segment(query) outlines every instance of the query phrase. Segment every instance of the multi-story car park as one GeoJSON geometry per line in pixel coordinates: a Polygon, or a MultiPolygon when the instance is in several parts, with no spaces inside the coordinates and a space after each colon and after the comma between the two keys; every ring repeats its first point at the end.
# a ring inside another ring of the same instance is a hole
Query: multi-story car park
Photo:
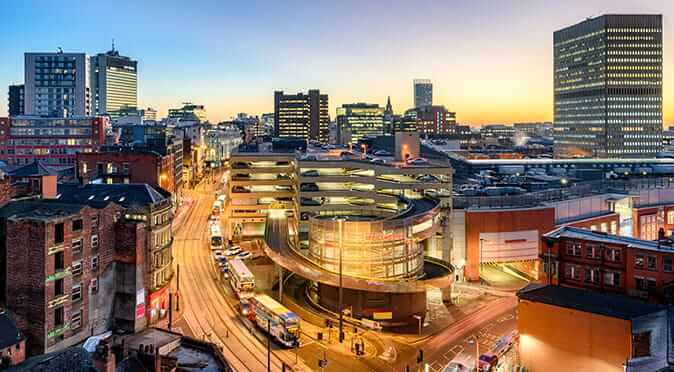
{"type": "MultiPolygon", "coordinates": [[[[449,265],[452,237],[448,227],[451,213],[451,167],[419,160],[415,166],[393,158],[372,160],[364,159],[365,154],[342,154],[343,150],[336,150],[312,151],[303,155],[284,152],[236,152],[232,154],[226,211],[228,218],[227,234],[233,240],[264,239],[267,243],[265,250],[272,260],[287,270],[309,281],[315,299],[322,306],[338,311],[336,253],[342,250],[343,270],[344,306],[350,307],[354,316],[383,320],[384,325],[396,325],[416,322],[414,315],[425,317],[427,285],[440,289],[447,299],[453,278],[449,265]]],[[[405,146],[404,157],[415,158],[413,154],[405,146]]]]}

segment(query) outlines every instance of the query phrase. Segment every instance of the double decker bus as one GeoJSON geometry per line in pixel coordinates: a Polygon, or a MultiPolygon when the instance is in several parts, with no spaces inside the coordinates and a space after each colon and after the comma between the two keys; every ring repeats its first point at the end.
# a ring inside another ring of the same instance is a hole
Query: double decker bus
{"type": "Polygon", "coordinates": [[[253,321],[263,330],[267,332],[281,344],[286,347],[296,347],[299,341],[300,317],[277,302],[268,295],[261,294],[255,296],[250,299],[251,311],[248,317],[253,321]]]}
{"type": "Polygon", "coordinates": [[[247,299],[254,296],[255,280],[254,276],[247,267],[243,261],[237,258],[229,260],[227,264],[230,280],[230,284],[237,295],[239,299],[247,299]]]}

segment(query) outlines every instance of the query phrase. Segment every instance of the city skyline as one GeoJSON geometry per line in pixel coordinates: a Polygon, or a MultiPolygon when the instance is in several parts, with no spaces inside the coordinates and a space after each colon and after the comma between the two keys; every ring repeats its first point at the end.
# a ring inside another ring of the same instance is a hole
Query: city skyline
{"type": "MultiPolygon", "coordinates": [[[[663,13],[664,125],[674,123],[674,108],[667,105],[674,79],[667,71],[674,58],[671,15],[674,4],[663,1],[598,1],[574,1],[574,6],[525,2],[459,1],[447,4],[393,2],[384,7],[362,3],[354,13],[356,3],[308,5],[298,10],[307,22],[298,25],[288,9],[298,9],[291,5],[282,9],[276,4],[263,2],[247,5],[206,2],[198,9],[176,4],[160,7],[158,3],[145,4],[141,9],[132,3],[101,4],[75,3],[83,20],[72,20],[72,11],[51,4],[17,3],[10,7],[0,37],[6,56],[4,67],[0,72],[0,95],[7,97],[7,85],[23,82],[23,52],[52,52],[61,46],[65,52],[84,52],[91,56],[108,50],[113,38],[120,53],[138,61],[138,86],[139,106],[158,108],[160,116],[187,101],[205,105],[211,122],[229,119],[238,112],[257,114],[273,111],[273,91],[283,90],[289,93],[318,89],[330,96],[329,113],[334,120],[336,108],[344,104],[362,102],[385,104],[389,94],[396,114],[412,107],[412,81],[416,78],[429,78],[433,83],[434,102],[457,112],[457,122],[473,125],[530,121],[552,121],[552,32],[576,23],[588,17],[614,13],[663,13]],[[116,27],[97,32],[97,14],[112,14],[132,14],[116,20],[116,27]],[[424,28],[414,26],[415,22],[423,22],[424,28]],[[406,19],[404,23],[389,20],[406,19]]],[[[0,108],[0,115],[8,115],[6,102],[0,108]]]]}

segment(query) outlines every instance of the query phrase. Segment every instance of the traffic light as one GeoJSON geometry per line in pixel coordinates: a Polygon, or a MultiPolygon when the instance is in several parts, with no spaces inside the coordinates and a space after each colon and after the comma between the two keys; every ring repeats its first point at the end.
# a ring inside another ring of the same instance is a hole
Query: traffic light
{"type": "Polygon", "coordinates": [[[423,362],[423,350],[419,350],[418,353],[417,359],[417,363],[420,364],[423,362]]]}

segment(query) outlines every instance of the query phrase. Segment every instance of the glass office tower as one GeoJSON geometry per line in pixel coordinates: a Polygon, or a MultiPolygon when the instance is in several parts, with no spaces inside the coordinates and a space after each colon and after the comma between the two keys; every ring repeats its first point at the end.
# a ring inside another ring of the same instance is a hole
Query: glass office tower
{"type": "Polygon", "coordinates": [[[654,157],[662,148],[662,15],[605,15],[596,18],[592,18],[554,33],[554,125],[555,157],[565,157],[629,158],[654,157]]]}
{"type": "Polygon", "coordinates": [[[91,64],[92,74],[91,81],[93,93],[93,112],[97,115],[108,115],[113,118],[119,117],[124,110],[133,109],[137,108],[138,103],[137,96],[137,61],[133,60],[128,57],[122,56],[114,48],[110,51],[91,57],[91,64]]]}
{"type": "Polygon", "coordinates": [[[417,108],[428,106],[431,106],[433,103],[432,95],[433,87],[432,82],[428,79],[416,79],[413,81],[414,91],[414,107],[417,108]]]}
{"type": "Polygon", "coordinates": [[[384,131],[384,108],[376,104],[358,103],[352,104],[345,104],[337,108],[337,113],[336,122],[337,120],[338,142],[341,144],[355,143],[359,140],[369,135],[376,136],[382,135],[384,131]]]}

